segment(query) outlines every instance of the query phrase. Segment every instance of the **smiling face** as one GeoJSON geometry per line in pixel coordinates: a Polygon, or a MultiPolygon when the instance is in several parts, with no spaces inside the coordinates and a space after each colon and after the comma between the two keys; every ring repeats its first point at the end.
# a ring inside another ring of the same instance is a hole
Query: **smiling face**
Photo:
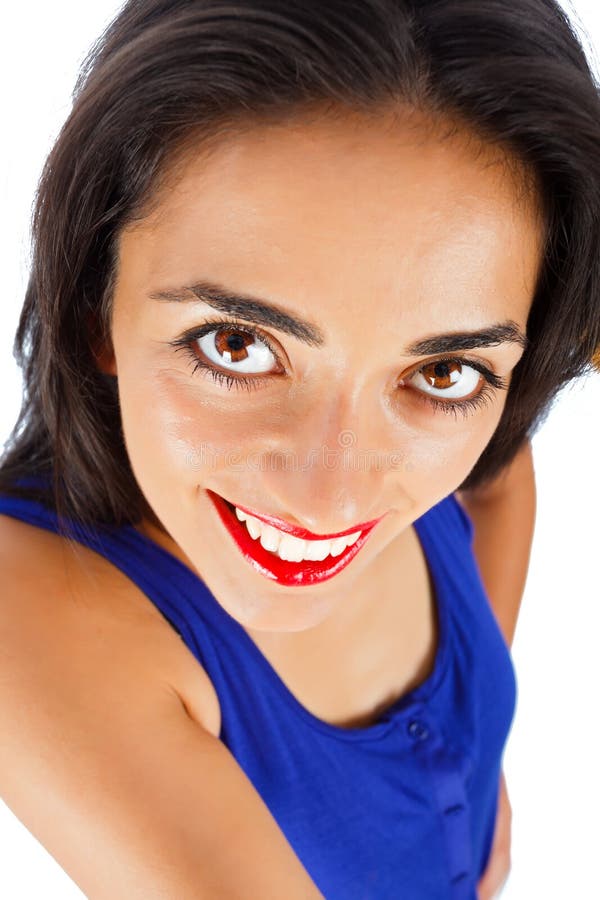
{"type": "Polygon", "coordinates": [[[324,622],[352,598],[368,597],[378,573],[411,524],[464,481],[496,429],[507,397],[493,376],[507,384],[524,350],[516,335],[525,330],[540,259],[542,230],[534,208],[528,209],[496,150],[482,151],[463,136],[442,141],[432,130],[408,128],[398,119],[348,116],[260,127],[229,137],[209,156],[191,153],[149,217],[122,232],[112,320],[112,345],[100,364],[117,376],[125,440],[136,480],[172,542],[201,576],[223,607],[244,626],[266,631],[299,631],[324,622]],[[272,515],[318,536],[355,530],[354,526],[383,516],[349,564],[327,580],[295,587],[273,580],[248,562],[220,517],[207,490],[259,515],[272,515]],[[441,335],[498,327],[496,344],[431,342],[441,335]]]}

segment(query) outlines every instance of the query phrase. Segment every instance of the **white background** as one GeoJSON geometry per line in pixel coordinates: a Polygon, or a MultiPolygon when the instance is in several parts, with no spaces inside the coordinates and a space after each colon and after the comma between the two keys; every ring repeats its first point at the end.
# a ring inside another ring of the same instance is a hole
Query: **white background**
{"type": "MultiPolygon", "coordinates": [[[[537,521],[529,573],[513,648],[518,681],[517,711],[503,761],[513,811],[512,870],[501,900],[555,900],[600,898],[599,853],[600,760],[598,631],[600,624],[597,605],[600,597],[595,569],[600,505],[600,479],[598,473],[600,375],[577,382],[565,392],[534,440],[538,498],[537,521]]],[[[24,293],[29,257],[29,215],[35,187],[45,157],[69,111],[76,72],[88,48],[120,6],[113,0],[97,0],[89,5],[78,0],[10,4],[10,13],[3,12],[3,47],[0,59],[4,135],[0,145],[1,211],[0,246],[3,287],[0,308],[0,442],[5,441],[20,409],[21,378],[12,357],[12,341],[24,293]]],[[[0,895],[6,900],[79,899],[84,896],[49,854],[0,800],[0,895]]],[[[596,0],[567,0],[562,4],[570,14],[597,73],[600,53],[600,14],[596,0]]]]}

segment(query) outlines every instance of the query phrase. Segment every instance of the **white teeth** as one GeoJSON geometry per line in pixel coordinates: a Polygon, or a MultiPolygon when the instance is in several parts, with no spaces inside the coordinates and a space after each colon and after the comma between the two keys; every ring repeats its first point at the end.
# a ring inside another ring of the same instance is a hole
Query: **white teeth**
{"type": "Polygon", "coordinates": [[[246,521],[246,526],[252,538],[256,539],[260,537],[262,530],[262,524],[256,518],[249,516],[246,521]]]}
{"type": "Polygon", "coordinates": [[[327,555],[338,556],[349,546],[355,543],[361,535],[360,531],[332,540],[304,540],[283,532],[276,528],[263,522],[235,507],[236,515],[240,522],[244,522],[251,536],[255,540],[260,537],[260,542],[264,549],[277,554],[282,560],[300,562],[304,560],[315,561],[323,561],[327,555]]]}
{"type": "Polygon", "coordinates": [[[305,553],[304,558],[311,561],[322,561],[330,553],[331,541],[327,540],[321,540],[317,541],[306,541],[307,547],[305,553]]]}
{"type": "Polygon", "coordinates": [[[331,541],[331,545],[330,552],[332,556],[337,556],[341,554],[347,546],[347,542],[346,535],[342,537],[338,538],[331,541]]]}
{"type": "Polygon", "coordinates": [[[271,525],[262,523],[261,529],[260,542],[264,549],[275,552],[278,548],[280,543],[281,533],[271,525]]]}
{"type": "Polygon", "coordinates": [[[288,534],[284,534],[281,538],[279,546],[278,553],[281,559],[289,561],[299,562],[303,560],[306,549],[307,542],[292,535],[288,534]]]}

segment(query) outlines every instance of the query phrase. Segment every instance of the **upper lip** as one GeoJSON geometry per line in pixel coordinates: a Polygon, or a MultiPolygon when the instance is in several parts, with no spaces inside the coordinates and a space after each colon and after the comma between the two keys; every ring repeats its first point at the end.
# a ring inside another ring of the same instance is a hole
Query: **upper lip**
{"type": "Polygon", "coordinates": [[[315,534],[306,529],[297,527],[274,515],[257,512],[232,501],[228,501],[247,514],[267,524],[271,525],[281,531],[292,535],[300,539],[313,540],[331,540],[352,534],[358,531],[364,531],[374,526],[385,514],[367,522],[356,525],[337,533],[323,534],[315,534]]]}

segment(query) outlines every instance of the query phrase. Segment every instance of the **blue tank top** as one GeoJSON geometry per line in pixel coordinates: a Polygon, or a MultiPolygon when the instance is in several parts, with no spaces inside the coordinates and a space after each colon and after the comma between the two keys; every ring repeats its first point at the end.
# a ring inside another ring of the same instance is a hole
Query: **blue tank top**
{"type": "MultiPolygon", "coordinates": [[[[74,523],[75,539],[104,556],[130,578],[158,609],[207,672],[220,700],[222,723],[220,738],[255,786],[311,878],[327,900],[477,900],[476,885],[486,866],[494,831],[502,757],[516,706],[516,680],[511,655],[489,604],[472,549],[473,523],[452,493],[413,522],[435,589],[439,642],[432,672],[420,685],[405,694],[369,726],[347,729],[317,718],[298,701],[242,626],[226,612],[200,578],[178,558],[130,525],[103,529],[95,536],[74,523]]],[[[0,496],[0,512],[54,532],[58,530],[57,514],[36,501],[0,496]]]]}

